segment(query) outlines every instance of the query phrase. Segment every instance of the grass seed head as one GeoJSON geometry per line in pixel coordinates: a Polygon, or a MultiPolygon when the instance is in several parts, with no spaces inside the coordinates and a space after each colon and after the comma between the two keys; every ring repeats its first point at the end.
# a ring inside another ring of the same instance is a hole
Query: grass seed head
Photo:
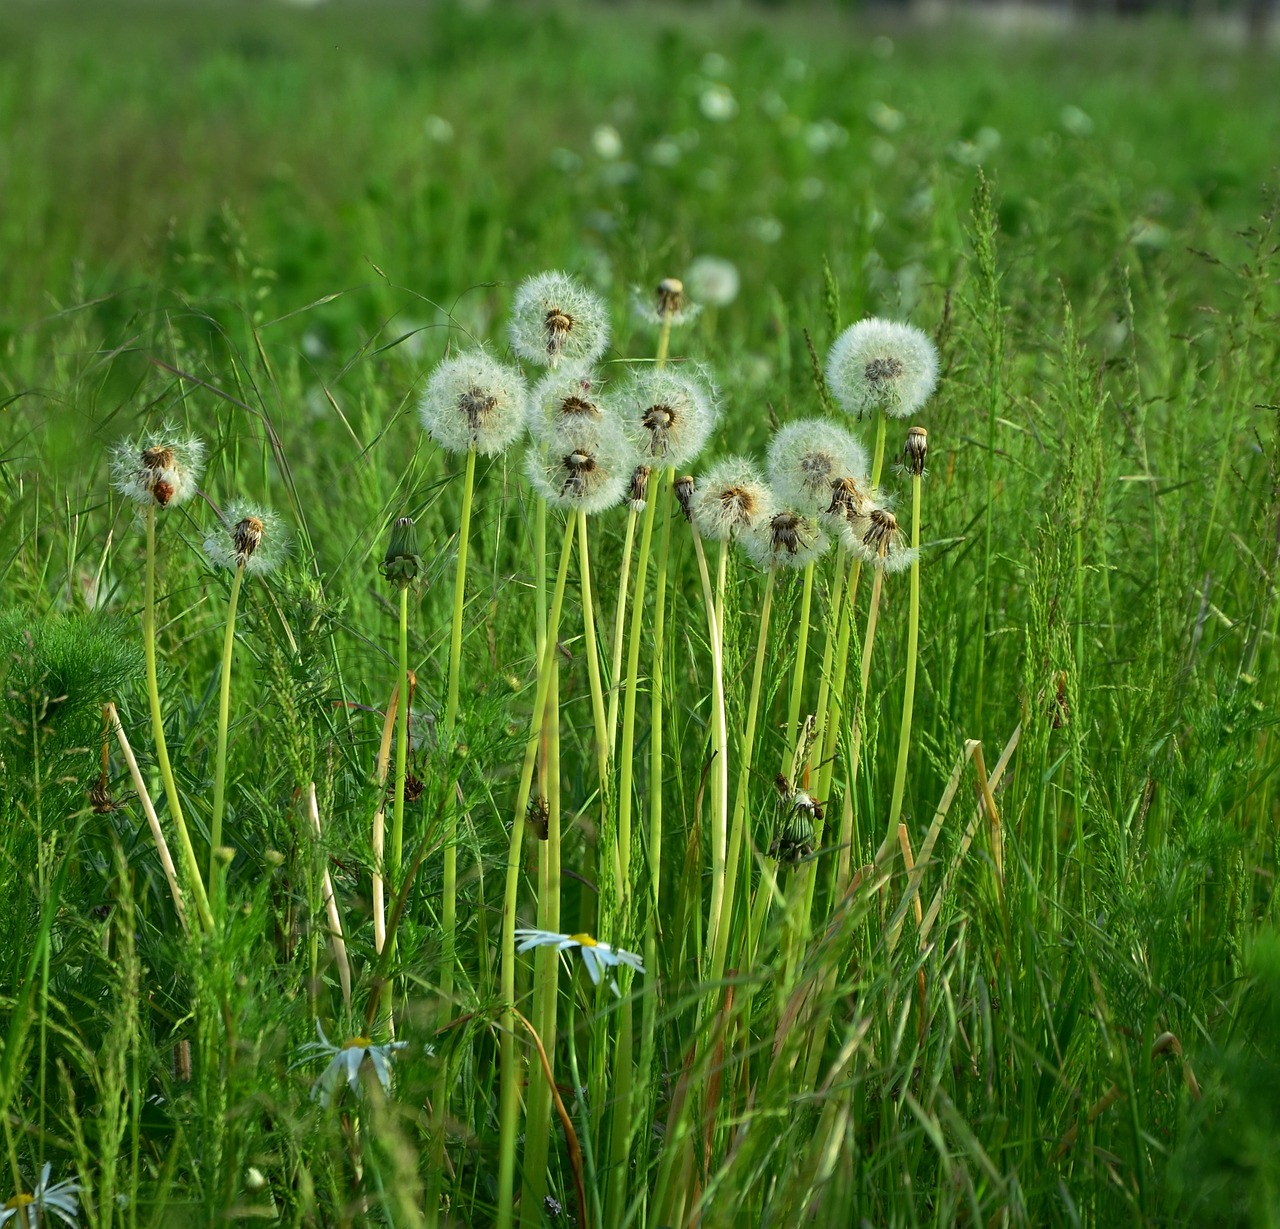
{"type": "Polygon", "coordinates": [[[423,427],[439,446],[452,453],[464,453],[473,448],[482,456],[499,456],[518,439],[524,428],[528,391],[520,372],[497,361],[481,350],[457,354],[442,361],[431,375],[419,404],[419,416],[423,427]]]}
{"type": "Polygon", "coordinates": [[[634,372],[618,395],[617,404],[624,430],[642,458],[672,467],[681,467],[696,459],[715,425],[717,409],[714,391],[703,375],[649,366],[634,372]]]}
{"type": "Polygon", "coordinates": [[[609,320],[604,300],[562,272],[550,271],[526,279],[516,291],[509,330],[512,347],[519,356],[538,365],[554,368],[562,361],[592,362],[602,355],[609,342],[609,320]]]}
{"type": "Polygon", "coordinates": [[[826,375],[828,386],[846,412],[857,417],[877,409],[892,417],[908,417],[920,409],[935,389],[938,376],[938,356],[932,341],[925,333],[911,325],[871,317],[845,330],[835,341],[828,356],[826,375]]]}
{"type": "Polygon", "coordinates": [[[718,461],[708,469],[697,486],[692,502],[692,518],[702,537],[727,542],[758,527],[771,513],[773,496],[757,465],[750,459],[734,456],[718,461]]]}
{"type": "Polygon", "coordinates": [[[197,436],[181,433],[174,423],[167,423],[158,429],[149,431],[139,438],[119,441],[111,451],[112,484],[117,491],[140,506],[154,505],[162,508],[182,504],[194,494],[205,459],[205,446],[197,436]]]}

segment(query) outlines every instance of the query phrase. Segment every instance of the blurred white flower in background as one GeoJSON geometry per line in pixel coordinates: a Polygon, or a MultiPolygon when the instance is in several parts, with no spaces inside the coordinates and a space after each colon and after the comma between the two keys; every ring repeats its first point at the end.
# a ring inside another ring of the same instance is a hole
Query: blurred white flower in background
{"type": "Polygon", "coordinates": [[[1060,123],[1064,130],[1077,137],[1086,137],[1092,134],[1094,128],[1094,124],[1090,116],[1076,105],[1066,105],[1060,112],[1059,117],[1060,123]]]}
{"type": "Polygon", "coordinates": [[[591,141],[593,149],[597,156],[606,160],[612,160],[620,157],[623,151],[623,143],[620,135],[614,126],[605,124],[597,126],[593,131],[591,141]]]}
{"type": "Polygon", "coordinates": [[[715,122],[726,122],[733,119],[738,113],[738,103],[731,91],[724,85],[714,84],[703,88],[699,98],[699,107],[704,117],[715,122]]]}
{"type": "Polygon", "coordinates": [[[717,307],[728,306],[736,297],[740,288],[740,276],[737,268],[731,261],[711,255],[698,256],[691,264],[684,279],[687,291],[694,301],[717,307]]]}
{"type": "Polygon", "coordinates": [[[448,144],[454,139],[454,127],[448,120],[438,115],[433,114],[426,117],[424,124],[424,131],[429,140],[439,144],[448,144]]]}
{"type": "Polygon", "coordinates": [[[883,132],[890,134],[898,133],[905,125],[906,118],[903,112],[882,101],[874,101],[869,105],[867,113],[869,121],[883,132]]]}

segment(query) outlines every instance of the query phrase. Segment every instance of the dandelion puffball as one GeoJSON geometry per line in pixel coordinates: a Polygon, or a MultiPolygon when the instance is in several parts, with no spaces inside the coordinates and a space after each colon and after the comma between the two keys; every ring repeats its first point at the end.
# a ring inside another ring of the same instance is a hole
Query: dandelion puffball
{"type": "Polygon", "coordinates": [[[524,430],[527,389],[519,372],[497,361],[481,350],[458,353],[442,361],[431,374],[420,401],[419,416],[423,427],[437,444],[449,452],[463,453],[473,448],[482,456],[494,456],[503,452],[518,439],[524,430]]]}
{"type": "Polygon", "coordinates": [[[828,540],[816,517],[807,515],[800,509],[782,506],[774,508],[768,517],[762,518],[752,530],[742,536],[740,540],[749,557],[762,568],[780,567],[803,568],[819,559],[827,548],[828,540]]]}
{"type": "Polygon", "coordinates": [[[600,383],[588,363],[571,363],[545,374],[534,386],[528,398],[528,429],[535,442],[544,443],[563,428],[574,428],[581,434],[589,435],[592,430],[607,420],[611,422],[615,419],[611,406],[603,396],[600,383]]]}
{"type": "Polygon", "coordinates": [[[864,489],[868,484],[869,463],[866,451],[851,433],[838,425],[819,419],[808,419],[783,425],[773,436],[767,456],[767,469],[770,483],[780,500],[813,514],[826,512],[831,504],[833,485],[850,478],[864,489]]]}
{"type": "Polygon", "coordinates": [[[727,306],[736,298],[740,288],[740,277],[738,269],[731,261],[713,256],[699,256],[691,263],[684,280],[689,294],[696,302],[718,307],[727,306]]]}
{"type": "Polygon", "coordinates": [[[533,363],[554,368],[564,359],[591,362],[600,357],[609,342],[609,319],[603,300],[566,274],[551,271],[528,278],[518,287],[513,304],[510,331],[511,346],[519,356],[533,363]]]}
{"type": "Polygon", "coordinates": [[[859,417],[878,408],[889,417],[907,417],[919,410],[934,391],[938,375],[937,351],[927,335],[913,326],[872,318],[860,322],[847,329],[837,338],[828,355],[826,374],[828,386],[846,412],[859,417]]]}
{"type": "Polygon", "coordinates": [[[615,400],[623,429],[643,460],[671,467],[681,467],[694,459],[702,449],[715,423],[716,411],[713,391],[704,380],[681,371],[650,367],[636,370],[622,387],[615,400]]]}
{"type": "Polygon", "coordinates": [[[206,536],[203,547],[206,556],[213,565],[234,571],[243,566],[247,575],[267,574],[277,567],[288,550],[288,540],[279,517],[273,512],[253,504],[236,501],[228,505],[224,524],[220,525],[206,536]]]}
{"type": "Polygon", "coordinates": [[[147,432],[140,439],[119,441],[111,450],[112,484],[118,492],[139,505],[164,507],[175,506],[189,499],[194,494],[205,456],[205,446],[198,437],[180,434],[175,424],[167,423],[161,428],[147,432]]]}
{"type": "Polygon", "coordinates": [[[916,551],[909,546],[895,516],[888,510],[878,506],[872,506],[866,516],[850,523],[859,544],[858,553],[865,563],[889,573],[893,573],[908,569],[916,557],[916,551]]]}
{"type": "Polygon", "coordinates": [[[702,537],[722,541],[730,540],[759,526],[771,513],[773,497],[756,464],[747,458],[734,456],[720,460],[710,467],[700,480],[694,493],[691,506],[693,523],[702,537]]]}
{"type": "Polygon", "coordinates": [[[636,457],[613,418],[603,418],[598,421],[583,424],[561,423],[530,449],[526,461],[526,473],[536,492],[552,506],[570,510],[580,510],[589,515],[602,511],[618,503],[630,485],[636,457]]]}

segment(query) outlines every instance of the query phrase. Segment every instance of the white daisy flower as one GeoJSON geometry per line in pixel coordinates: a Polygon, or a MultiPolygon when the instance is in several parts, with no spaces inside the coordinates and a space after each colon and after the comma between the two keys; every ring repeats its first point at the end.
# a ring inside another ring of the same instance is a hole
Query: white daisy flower
{"type": "MultiPolygon", "coordinates": [[[[538,947],[552,947],[561,952],[577,949],[594,985],[599,986],[606,970],[624,965],[640,973],[646,972],[640,956],[597,940],[588,934],[569,935],[533,928],[519,928],[514,932],[519,942],[516,950],[523,953],[538,947]]],[[[620,997],[620,990],[611,975],[609,985],[614,994],[620,997]]]]}
{"type": "Polygon", "coordinates": [[[826,374],[828,386],[846,412],[859,417],[879,407],[889,417],[908,417],[920,409],[934,391],[938,376],[938,356],[932,340],[918,328],[905,324],[872,318],[851,326],[837,338],[828,355],[826,374]]]}
{"type": "Polygon", "coordinates": [[[518,439],[524,428],[527,391],[523,378],[518,371],[499,362],[480,349],[453,355],[440,363],[429,378],[419,404],[419,417],[424,428],[436,443],[449,452],[464,453],[474,447],[481,456],[498,456],[518,439]]]}
{"type": "Polygon", "coordinates": [[[30,1229],[49,1224],[52,1217],[69,1226],[77,1227],[79,1183],[69,1179],[50,1185],[51,1163],[44,1163],[40,1179],[31,1193],[17,1193],[0,1207],[0,1226],[14,1220],[14,1229],[30,1229]]]}
{"type": "Polygon", "coordinates": [[[550,271],[528,278],[519,286],[513,302],[510,335],[512,347],[519,356],[533,363],[554,368],[563,360],[594,361],[604,352],[609,340],[609,320],[604,300],[562,272],[550,271]]]}
{"type": "Polygon", "coordinates": [[[330,1061],[312,1087],[311,1099],[318,1099],[322,1106],[327,1107],[343,1078],[354,1093],[359,1097],[361,1091],[359,1077],[362,1064],[368,1059],[383,1090],[389,1093],[391,1084],[391,1061],[395,1053],[406,1048],[408,1043],[404,1041],[374,1043],[368,1036],[354,1036],[339,1046],[330,1042],[317,1019],[316,1028],[319,1040],[302,1045],[295,1067],[308,1062],[318,1056],[328,1056],[330,1061]]]}
{"type": "Polygon", "coordinates": [[[213,565],[235,571],[243,564],[247,575],[267,574],[277,568],[290,547],[279,517],[274,512],[250,503],[236,501],[228,504],[225,522],[206,536],[203,546],[206,556],[213,565]]]}
{"type": "Polygon", "coordinates": [[[194,435],[182,435],[174,424],[167,423],[159,429],[146,432],[140,438],[120,441],[111,450],[112,485],[123,495],[139,505],[176,506],[194,495],[205,457],[205,444],[194,435]]]}

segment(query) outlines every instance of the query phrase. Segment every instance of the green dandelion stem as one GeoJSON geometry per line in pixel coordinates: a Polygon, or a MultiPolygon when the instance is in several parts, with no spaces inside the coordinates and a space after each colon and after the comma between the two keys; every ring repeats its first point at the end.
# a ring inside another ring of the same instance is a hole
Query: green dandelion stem
{"type": "Polygon", "coordinates": [[[150,711],[157,758],[169,808],[177,833],[184,864],[191,879],[192,891],[201,923],[206,932],[212,932],[214,923],[207,894],[182,811],[178,792],[167,748],[158,683],[156,656],[155,598],[156,526],[156,505],[148,505],[146,520],[146,554],[143,617],[144,656],[150,711]]]}
{"type": "Polygon", "coordinates": [[[815,564],[811,561],[804,569],[796,651],[788,710],[787,732],[783,752],[783,773],[789,768],[789,758],[796,743],[804,685],[804,675],[806,666],[815,564]]]}
{"type": "Polygon", "coordinates": [[[398,891],[403,853],[405,780],[407,776],[409,701],[408,656],[408,585],[400,585],[399,619],[399,643],[398,666],[399,691],[396,724],[396,756],[394,785],[392,835],[388,878],[393,892],[398,891]]]}
{"type": "Polygon", "coordinates": [[[515,803],[507,861],[502,922],[501,962],[501,994],[504,1010],[500,1046],[500,1119],[497,1229],[510,1229],[512,1224],[518,1111],[522,1083],[517,1070],[514,1029],[515,977],[515,922],[525,821],[550,686],[552,659],[555,653],[568,571],[573,553],[575,518],[570,517],[565,525],[563,544],[548,621],[546,641],[540,659],[530,727],[515,803]]]}
{"type": "Polygon", "coordinates": [[[840,615],[839,631],[835,655],[835,665],[823,738],[816,796],[823,800],[829,799],[833,777],[841,715],[844,709],[844,700],[853,623],[862,565],[861,559],[854,555],[849,562],[849,571],[845,597],[840,615]]]}
{"type": "Polygon", "coordinates": [[[917,553],[911,564],[907,656],[902,719],[895,776],[886,837],[886,842],[895,839],[903,800],[913,714],[917,663],[920,604],[920,568],[918,554],[920,534],[920,513],[922,480],[920,474],[912,474],[912,547],[917,553]]]}
{"type": "Polygon", "coordinates": [[[588,523],[586,513],[579,509],[577,513],[582,611],[588,674],[591,696],[596,748],[598,778],[603,799],[608,777],[609,739],[605,705],[598,656],[588,543],[588,523]]]}
{"type": "Polygon", "coordinates": [[[214,891],[215,900],[219,897],[218,884],[219,869],[217,853],[222,837],[222,823],[224,814],[231,675],[238,601],[245,573],[245,563],[240,563],[236,569],[232,583],[228,604],[221,666],[213,804],[210,825],[210,846],[209,881],[214,891]]]}
{"type": "Polygon", "coordinates": [[[636,524],[640,514],[632,507],[628,513],[622,557],[614,622],[607,722],[609,759],[613,758],[616,743],[618,710],[622,686],[623,647],[626,630],[627,600],[631,564],[634,547],[636,524]]]}

